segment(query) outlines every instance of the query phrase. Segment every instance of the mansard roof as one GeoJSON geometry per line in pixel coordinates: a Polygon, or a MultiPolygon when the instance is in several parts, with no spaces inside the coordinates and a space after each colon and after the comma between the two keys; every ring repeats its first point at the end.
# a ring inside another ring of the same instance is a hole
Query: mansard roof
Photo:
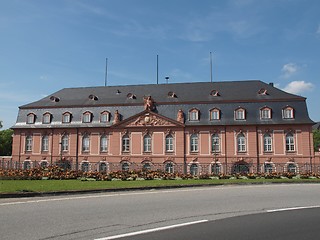
{"type": "Polygon", "coordinates": [[[230,102],[242,102],[296,100],[305,100],[305,98],[285,92],[273,86],[273,84],[268,84],[258,80],[250,80],[246,81],[205,82],[185,83],[163,84],[134,85],[98,87],[66,88],[56,92],[38,101],[21,106],[22,109],[27,108],[77,107],[104,106],[143,105],[143,97],[148,96],[152,96],[156,104],[176,104],[196,102],[201,103],[213,102],[217,103],[230,102]]]}

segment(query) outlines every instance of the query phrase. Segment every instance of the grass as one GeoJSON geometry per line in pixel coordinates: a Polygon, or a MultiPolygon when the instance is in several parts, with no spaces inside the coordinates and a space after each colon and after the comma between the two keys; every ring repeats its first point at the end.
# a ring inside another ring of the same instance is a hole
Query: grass
{"type": "Polygon", "coordinates": [[[250,184],[273,183],[320,183],[320,179],[231,179],[209,180],[192,180],[156,180],[134,181],[91,181],[69,180],[0,180],[0,193],[38,192],[48,192],[69,191],[90,190],[113,189],[136,188],[153,187],[178,186],[208,185],[235,184],[250,184]]]}

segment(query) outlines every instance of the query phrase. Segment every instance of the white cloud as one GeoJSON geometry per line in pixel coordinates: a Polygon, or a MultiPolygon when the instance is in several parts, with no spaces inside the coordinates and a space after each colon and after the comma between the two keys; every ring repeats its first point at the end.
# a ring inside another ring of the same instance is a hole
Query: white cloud
{"type": "Polygon", "coordinates": [[[299,94],[304,93],[304,92],[313,90],[314,86],[312,83],[310,83],[303,81],[293,81],[289,83],[283,90],[290,93],[295,94],[299,94]]]}
{"type": "Polygon", "coordinates": [[[285,64],[282,68],[282,73],[281,77],[286,78],[286,79],[292,76],[297,73],[298,69],[299,71],[299,66],[297,64],[293,63],[287,63],[289,64],[285,64]]]}

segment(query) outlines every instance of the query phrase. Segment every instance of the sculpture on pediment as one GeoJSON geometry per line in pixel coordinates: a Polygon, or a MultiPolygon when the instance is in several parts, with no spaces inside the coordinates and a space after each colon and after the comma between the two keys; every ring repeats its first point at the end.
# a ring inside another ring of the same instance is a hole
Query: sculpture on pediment
{"type": "Polygon", "coordinates": [[[178,112],[177,117],[177,121],[183,123],[184,123],[184,114],[182,109],[181,108],[178,112]]]}
{"type": "Polygon", "coordinates": [[[145,110],[149,110],[151,111],[155,109],[154,101],[151,96],[148,96],[143,98],[144,102],[144,108],[145,110]]]}
{"type": "Polygon", "coordinates": [[[131,122],[128,126],[167,126],[165,125],[170,126],[173,124],[168,121],[164,119],[158,117],[147,113],[148,114],[142,115],[144,116],[139,116],[135,121],[131,122]]]}
{"type": "Polygon", "coordinates": [[[117,109],[114,114],[114,117],[113,124],[116,124],[120,122],[120,114],[117,109]]]}

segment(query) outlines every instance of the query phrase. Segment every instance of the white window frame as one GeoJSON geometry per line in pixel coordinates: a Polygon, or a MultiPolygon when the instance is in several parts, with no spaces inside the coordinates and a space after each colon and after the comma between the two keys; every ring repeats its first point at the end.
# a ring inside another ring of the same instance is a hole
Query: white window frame
{"type": "Polygon", "coordinates": [[[69,150],[69,136],[67,135],[63,135],[61,138],[61,151],[64,151],[65,152],[69,150]]]}
{"type": "Polygon", "coordinates": [[[122,143],[122,152],[130,152],[130,138],[128,134],[127,134],[123,136],[122,137],[122,141],[121,139],[122,143]]]}
{"type": "Polygon", "coordinates": [[[294,112],[293,108],[289,107],[288,107],[284,109],[283,110],[283,118],[286,119],[294,119],[294,115],[293,110],[294,112]]]}
{"type": "Polygon", "coordinates": [[[82,137],[82,152],[89,152],[90,150],[90,135],[86,134],[82,137]]]}
{"type": "Polygon", "coordinates": [[[193,134],[191,134],[190,139],[190,151],[191,153],[195,153],[199,151],[199,135],[195,133],[193,134]]]}
{"type": "Polygon", "coordinates": [[[168,152],[173,152],[174,150],[174,142],[173,144],[174,139],[172,135],[173,134],[168,134],[167,136],[166,134],[165,141],[165,151],[168,152]]]}
{"type": "Polygon", "coordinates": [[[106,123],[110,121],[110,113],[107,111],[105,111],[101,113],[100,116],[100,122],[102,123],[106,123]]]}
{"type": "Polygon", "coordinates": [[[235,111],[235,120],[245,120],[246,118],[246,113],[245,109],[241,108],[240,108],[236,110],[235,111]]]}
{"type": "Polygon", "coordinates": [[[220,152],[220,139],[219,134],[215,133],[211,135],[211,151],[214,153],[220,152]]]}
{"type": "Polygon", "coordinates": [[[34,124],[35,123],[36,115],[33,113],[29,113],[27,116],[27,124],[34,124]]]}
{"type": "Polygon", "coordinates": [[[262,110],[261,108],[260,114],[260,118],[263,120],[271,119],[271,109],[269,108],[263,108],[262,110]]]}
{"type": "Polygon", "coordinates": [[[189,112],[189,121],[199,121],[199,110],[197,109],[191,109],[189,112]]]}
{"type": "Polygon", "coordinates": [[[31,135],[27,135],[25,139],[26,143],[25,142],[25,147],[27,152],[31,152],[33,148],[33,136],[31,135]]]}
{"type": "Polygon", "coordinates": [[[45,113],[43,116],[42,123],[45,124],[50,124],[51,122],[51,114],[49,113],[45,113]]]}
{"type": "Polygon", "coordinates": [[[108,152],[108,136],[105,134],[101,136],[100,139],[100,152],[108,152]]]}
{"type": "Polygon", "coordinates": [[[263,136],[263,144],[264,152],[272,152],[272,135],[269,133],[265,133],[263,136]]]}
{"type": "Polygon", "coordinates": [[[83,113],[83,117],[82,122],[85,123],[90,123],[92,120],[92,113],[87,111],[88,112],[83,113]]]}
{"type": "Polygon", "coordinates": [[[146,134],[143,138],[143,151],[146,152],[151,152],[152,143],[152,139],[150,134],[146,134]]]}
{"type": "Polygon", "coordinates": [[[246,137],[243,133],[239,133],[237,136],[237,152],[246,152],[246,137]]]}
{"type": "Polygon", "coordinates": [[[294,134],[292,133],[287,133],[285,137],[285,140],[286,152],[294,152],[295,150],[295,143],[294,134]]]}
{"type": "Polygon", "coordinates": [[[62,123],[70,123],[71,121],[71,113],[67,112],[65,113],[63,113],[62,118],[62,123]]]}
{"type": "Polygon", "coordinates": [[[218,109],[212,109],[210,112],[210,120],[220,120],[220,110],[218,109]]]}
{"type": "Polygon", "coordinates": [[[46,152],[49,151],[49,136],[47,135],[43,135],[41,141],[41,150],[42,152],[46,152]]]}

